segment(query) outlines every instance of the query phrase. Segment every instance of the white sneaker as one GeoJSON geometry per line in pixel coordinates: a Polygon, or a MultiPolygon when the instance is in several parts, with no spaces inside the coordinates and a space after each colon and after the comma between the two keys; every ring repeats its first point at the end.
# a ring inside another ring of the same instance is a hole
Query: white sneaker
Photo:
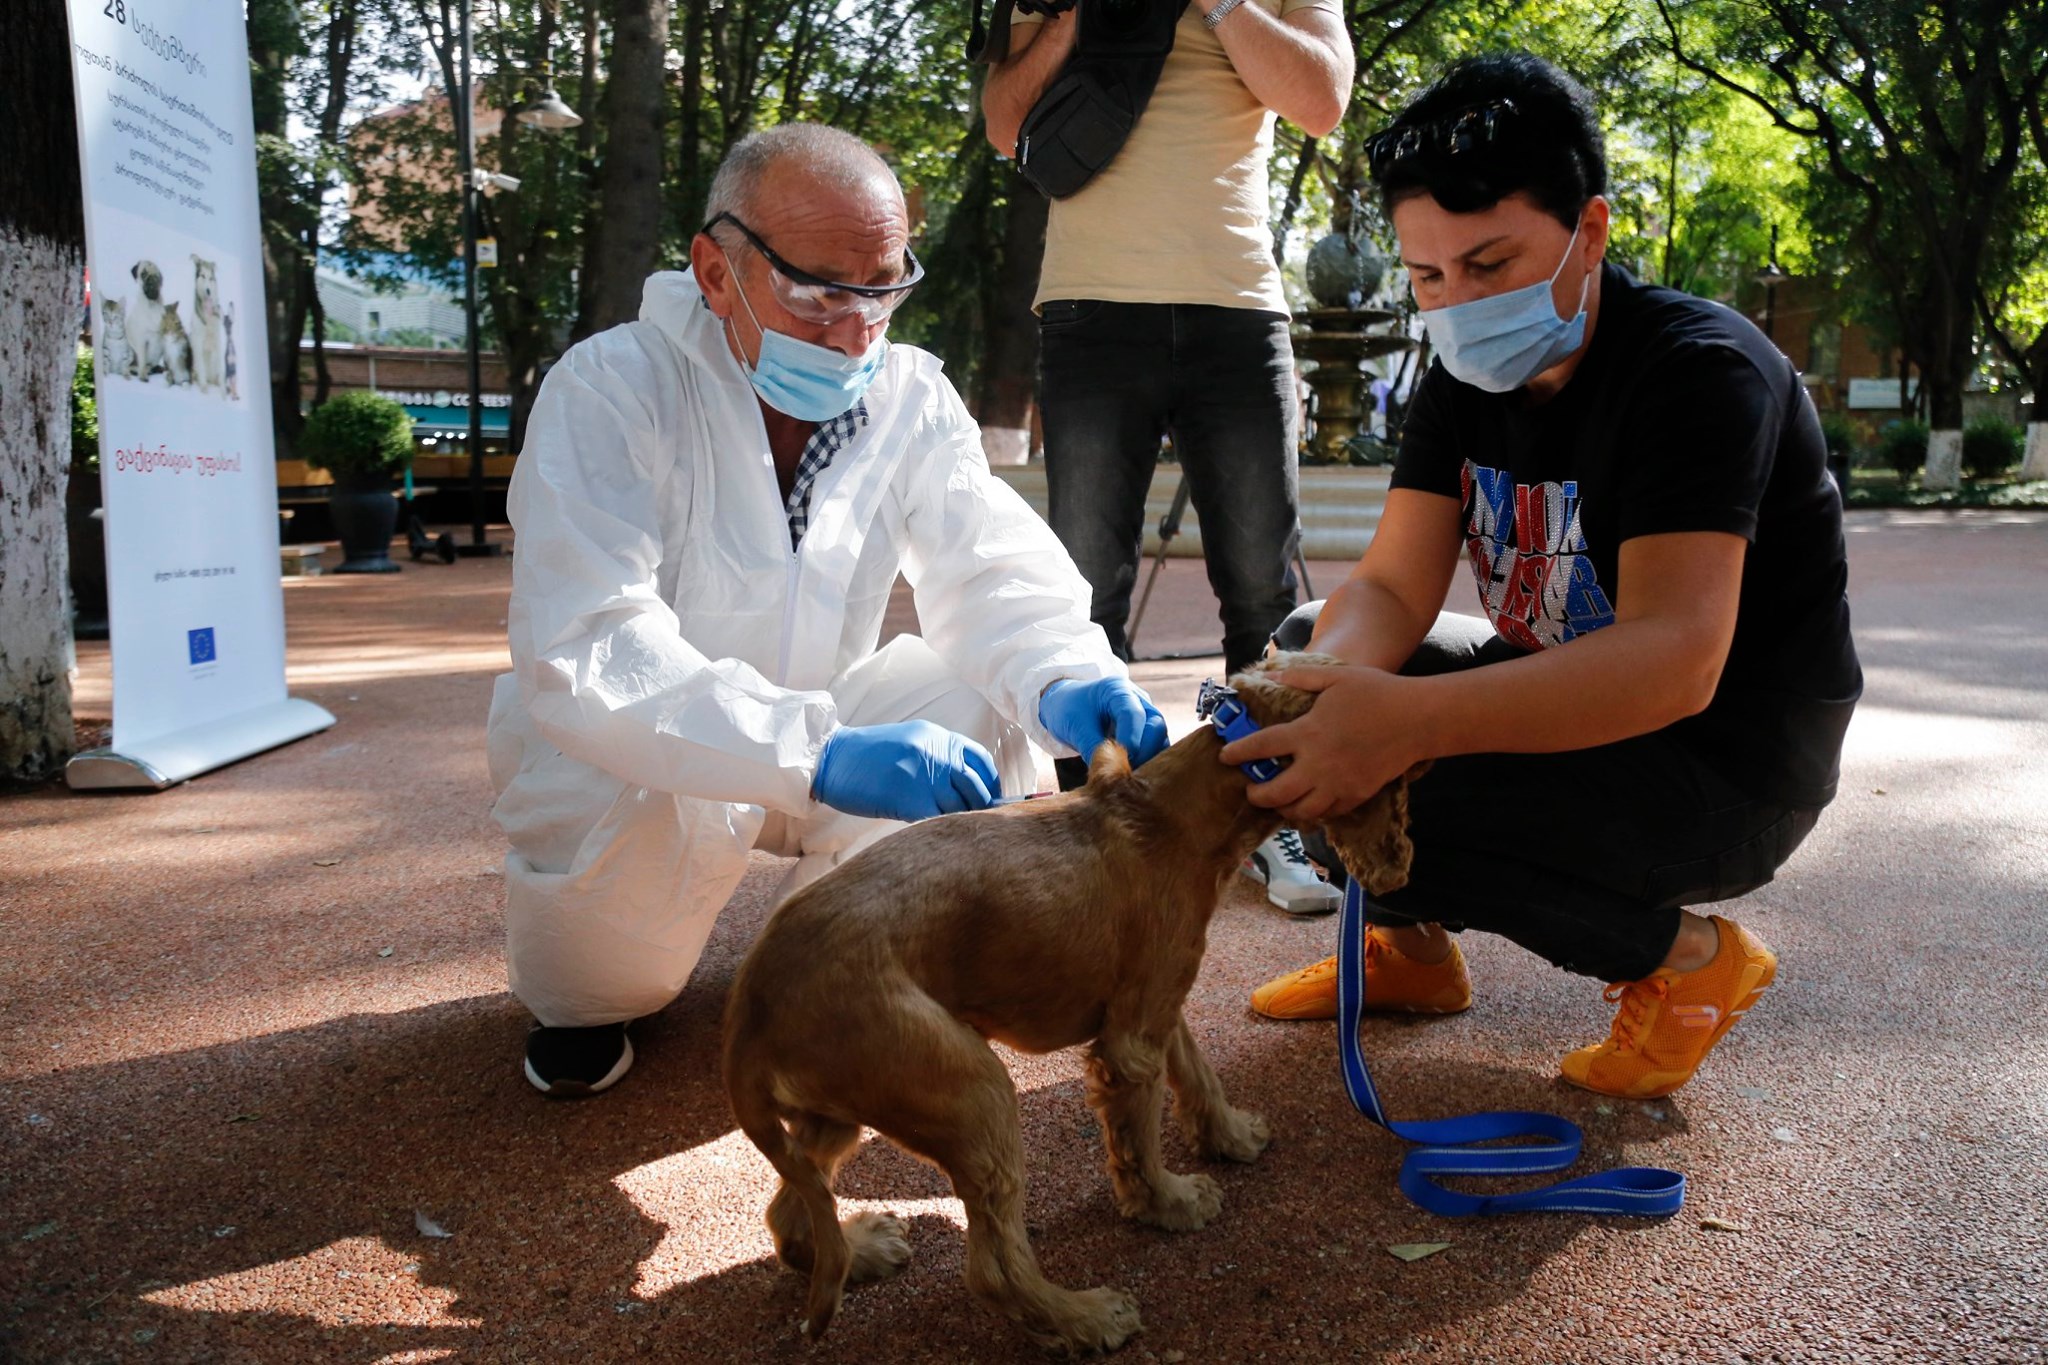
{"type": "Polygon", "coordinates": [[[1343,898],[1342,892],[1325,880],[1306,854],[1299,834],[1292,828],[1284,827],[1257,847],[1240,867],[1244,874],[1266,885],[1269,901],[1288,913],[1299,916],[1326,914],[1339,909],[1343,898]]]}

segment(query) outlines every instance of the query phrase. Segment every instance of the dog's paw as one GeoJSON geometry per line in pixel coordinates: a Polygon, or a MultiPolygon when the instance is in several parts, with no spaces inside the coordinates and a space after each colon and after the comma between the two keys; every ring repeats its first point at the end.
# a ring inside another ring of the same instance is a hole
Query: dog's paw
{"type": "Polygon", "coordinates": [[[900,1219],[885,1213],[863,1212],[845,1221],[842,1226],[851,1256],[847,1282],[854,1284],[884,1279],[900,1271],[912,1256],[906,1226],[900,1219]]]}
{"type": "Polygon", "coordinates": [[[1261,1115],[1232,1108],[1219,1118],[1202,1138],[1201,1145],[1204,1155],[1245,1163],[1255,1160],[1271,1142],[1271,1132],[1266,1119],[1261,1115]]]}
{"type": "Polygon", "coordinates": [[[1143,1330],[1135,1298],[1123,1291],[1105,1286],[1065,1295],[1066,1301],[1043,1329],[1030,1333],[1049,1349],[1070,1355],[1085,1355],[1114,1352],[1143,1330]]]}
{"type": "Polygon", "coordinates": [[[1220,1213],[1222,1202],[1221,1188],[1210,1176],[1199,1174],[1187,1176],[1164,1172],[1153,1189],[1150,1205],[1132,1215],[1139,1221],[1171,1231],[1193,1231],[1203,1227],[1220,1213]]]}

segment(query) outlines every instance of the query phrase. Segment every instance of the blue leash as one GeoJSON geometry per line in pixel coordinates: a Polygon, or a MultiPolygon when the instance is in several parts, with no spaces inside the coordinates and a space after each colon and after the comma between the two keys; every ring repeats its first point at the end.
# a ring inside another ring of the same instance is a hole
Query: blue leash
{"type": "MultiPolygon", "coordinates": [[[[1510,1176],[1541,1174],[1570,1168],[1580,1156],[1584,1136],[1577,1125],[1559,1116],[1531,1111],[1495,1111],[1437,1120],[1397,1122],[1388,1118],[1370,1074],[1359,1038],[1364,999],[1365,894],[1354,878],[1347,888],[1340,922],[1338,1035],[1343,1078],[1350,1100],[1361,1113],[1405,1141],[1419,1144],[1404,1160],[1397,1180],[1403,1193],[1422,1209],[1448,1218],[1521,1212],[1562,1211],[1653,1217],[1672,1215],[1683,1205],[1686,1179],[1681,1173],[1654,1167],[1626,1167],[1514,1193],[1480,1196],[1445,1188],[1435,1177],[1455,1175],[1510,1176]],[[1526,1139],[1513,1146],[1481,1146],[1504,1139],[1526,1139]]],[[[1197,708],[1228,743],[1259,729],[1230,690],[1204,681],[1197,708]]],[[[1272,759],[1243,766],[1254,782],[1270,781],[1281,769],[1272,759]]]]}
{"type": "Polygon", "coordinates": [[[1338,1030],[1343,1077],[1350,1099],[1360,1112],[1403,1140],[1420,1144],[1404,1158],[1398,1185],[1413,1203],[1446,1218],[1546,1210],[1654,1217],[1677,1213],[1684,1200],[1685,1178],[1681,1173],[1653,1167],[1620,1168],[1524,1191],[1486,1196],[1465,1194],[1445,1187],[1435,1177],[1448,1175],[1527,1176],[1563,1170],[1577,1162],[1584,1138],[1579,1126],[1559,1116],[1531,1111],[1494,1111],[1438,1120],[1399,1122],[1388,1119],[1367,1066],[1358,1034],[1364,1003],[1363,962],[1366,896],[1354,878],[1347,889],[1340,926],[1338,1030]],[[1532,1140],[1511,1146],[1477,1146],[1508,1137],[1532,1140]]]}

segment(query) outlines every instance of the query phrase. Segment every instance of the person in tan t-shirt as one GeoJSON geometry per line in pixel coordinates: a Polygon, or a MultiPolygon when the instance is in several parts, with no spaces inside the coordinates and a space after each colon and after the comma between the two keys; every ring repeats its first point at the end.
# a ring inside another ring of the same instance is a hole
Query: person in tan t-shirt
{"type": "MultiPolygon", "coordinates": [[[[1276,115],[1319,137],[1337,127],[1348,101],[1355,60],[1336,0],[1188,0],[1151,98],[1116,157],[1079,191],[1052,204],[1036,306],[1041,326],[1039,405],[1045,441],[1051,525],[1092,586],[1092,618],[1127,659],[1126,623],[1141,556],[1145,501],[1164,435],[1170,435],[1199,520],[1208,576],[1219,601],[1227,673],[1256,661],[1297,600],[1291,563],[1297,530],[1296,399],[1288,314],[1268,224],[1268,165],[1276,115]]],[[[1013,156],[1025,116],[1076,51],[1081,9],[1050,16],[1015,14],[1005,57],[991,67],[982,96],[988,136],[999,152],[1013,156]]],[[[1267,883],[1269,898],[1296,913],[1334,910],[1339,898],[1314,873],[1291,830],[1257,851],[1251,873],[1267,883]]]]}

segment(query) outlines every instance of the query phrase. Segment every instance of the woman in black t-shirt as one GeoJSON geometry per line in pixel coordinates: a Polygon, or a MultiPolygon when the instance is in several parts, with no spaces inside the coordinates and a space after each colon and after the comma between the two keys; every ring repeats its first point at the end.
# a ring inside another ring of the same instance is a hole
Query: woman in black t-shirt
{"type": "MultiPolygon", "coordinates": [[[[1290,766],[1251,797],[1301,823],[1356,805],[1420,759],[1436,763],[1411,789],[1412,880],[1370,904],[1365,966],[1367,1007],[1440,1014],[1469,1005],[1470,981],[1449,928],[1498,932],[1568,969],[1608,980],[1619,1008],[1607,1040],[1564,1057],[1565,1078],[1603,1093],[1643,1099],[1675,1091],[1774,978],[1776,958],[1752,931],[1688,907],[1735,898],[1769,881],[1834,794],[1840,743],[1862,681],[1849,632],[1841,511],[1814,411],[1790,364],[1750,323],[1723,306],[1639,283],[1603,259],[1610,225],[1602,144],[1589,96],[1568,75],[1517,53],[1455,66],[1367,146],[1437,358],[1417,389],[1379,530],[1347,583],[1282,626],[1276,645],[1337,655],[1347,667],[1294,667],[1283,679],[1322,694],[1309,716],[1229,745],[1226,762],[1287,755],[1290,766]],[[1473,572],[1484,620],[1438,613],[1461,557],[1473,572]]],[[[1253,1008],[1278,1019],[1335,1015],[1335,958],[1261,986],[1253,1008]]]]}

